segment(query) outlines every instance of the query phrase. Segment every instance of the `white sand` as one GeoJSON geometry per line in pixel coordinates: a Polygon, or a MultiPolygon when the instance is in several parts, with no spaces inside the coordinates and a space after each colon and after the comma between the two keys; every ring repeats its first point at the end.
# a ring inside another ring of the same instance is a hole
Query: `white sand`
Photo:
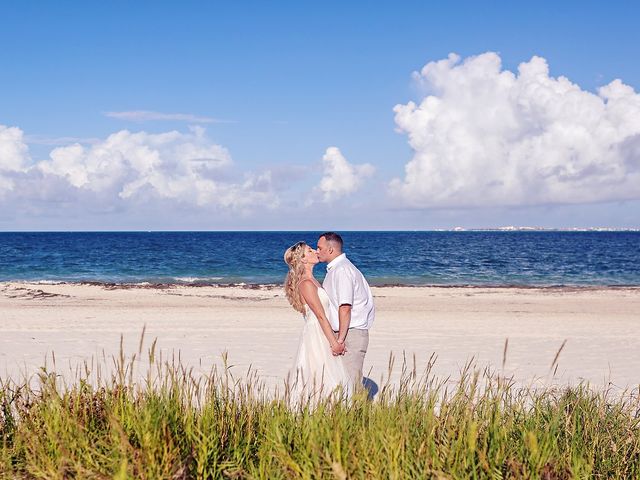
{"type": "MultiPolygon", "coordinates": [[[[390,351],[398,357],[415,355],[420,370],[434,352],[438,359],[434,371],[438,375],[456,377],[461,367],[473,356],[480,367],[490,365],[524,383],[575,383],[583,379],[603,388],[609,382],[620,388],[640,385],[640,288],[598,289],[432,288],[373,288],[378,312],[365,365],[376,384],[386,375],[390,351]],[[566,338],[567,343],[560,355],[556,376],[552,378],[549,369],[557,350],[566,338]],[[502,371],[503,349],[507,337],[509,344],[505,367],[502,371]]],[[[118,352],[120,335],[124,335],[125,351],[130,354],[136,352],[142,328],[146,324],[145,350],[156,336],[164,355],[179,349],[183,362],[207,370],[227,351],[235,372],[242,372],[251,364],[268,384],[277,384],[285,376],[292,362],[302,322],[298,314],[290,308],[280,288],[192,287],[110,289],[97,285],[0,283],[0,378],[34,374],[54,350],[59,371],[93,356],[109,356],[118,352]]],[[[397,357],[394,380],[397,376],[400,361],[397,357]]]]}

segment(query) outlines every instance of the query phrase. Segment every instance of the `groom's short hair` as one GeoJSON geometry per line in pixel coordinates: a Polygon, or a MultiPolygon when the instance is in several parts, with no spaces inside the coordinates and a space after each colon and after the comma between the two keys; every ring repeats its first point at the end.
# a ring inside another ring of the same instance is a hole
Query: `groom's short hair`
{"type": "Polygon", "coordinates": [[[326,232],[322,234],[321,234],[319,238],[324,237],[326,241],[334,244],[335,245],[339,246],[339,249],[342,253],[343,247],[343,240],[341,236],[337,233],[333,232],[326,232]]]}

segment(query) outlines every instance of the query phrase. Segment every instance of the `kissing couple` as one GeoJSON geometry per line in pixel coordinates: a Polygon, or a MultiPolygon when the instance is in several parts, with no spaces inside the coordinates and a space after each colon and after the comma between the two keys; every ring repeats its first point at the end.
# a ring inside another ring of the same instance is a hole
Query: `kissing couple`
{"type": "Polygon", "coordinates": [[[295,378],[290,386],[291,397],[296,401],[304,397],[315,400],[328,396],[339,387],[349,397],[363,382],[363,364],[369,341],[369,332],[375,317],[375,309],[370,286],[362,274],[343,253],[343,241],[339,233],[327,232],[319,236],[316,250],[304,242],[299,242],[285,250],[284,259],[289,267],[284,286],[286,297],[294,309],[303,315],[304,324],[294,363],[293,374],[295,378]],[[313,268],[320,262],[327,263],[327,272],[322,285],[314,278],[313,268]]]}

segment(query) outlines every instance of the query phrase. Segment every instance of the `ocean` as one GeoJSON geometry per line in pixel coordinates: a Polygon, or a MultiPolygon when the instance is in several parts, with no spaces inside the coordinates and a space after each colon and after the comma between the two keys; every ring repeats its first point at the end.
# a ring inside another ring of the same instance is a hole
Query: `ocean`
{"type": "MultiPolygon", "coordinates": [[[[358,232],[342,232],[348,257],[360,268],[372,285],[514,286],[640,286],[640,232],[490,231],[358,232]]],[[[288,268],[283,261],[284,249],[301,239],[314,246],[320,232],[0,232],[0,281],[213,284],[281,284],[288,268]]],[[[324,276],[324,264],[315,268],[319,280],[324,276]]]]}

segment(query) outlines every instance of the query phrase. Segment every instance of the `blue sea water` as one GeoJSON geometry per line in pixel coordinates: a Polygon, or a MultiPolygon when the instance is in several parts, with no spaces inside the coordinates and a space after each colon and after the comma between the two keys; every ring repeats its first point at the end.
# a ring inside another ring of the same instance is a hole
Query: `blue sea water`
{"type": "MultiPolygon", "coordinates": [[[[491,231],[427,232],[342,232],[347,254],[373,284],[432,285],[550,286],[555,285],[592,286],[640,285],[640,232],[513,232],[491,231]]],[[[283,260],[284,249],[301,239],[315,245],[319,232],[44,232],[32,233],[0,232],[0,280],[137,283],[141,282],[215,284],[244,283],[262,284],[281,283],[287,270],[283,260]]],[[[319,265],[316,271],[320,279],[324,274],[324,265],[319,265]]]]}

